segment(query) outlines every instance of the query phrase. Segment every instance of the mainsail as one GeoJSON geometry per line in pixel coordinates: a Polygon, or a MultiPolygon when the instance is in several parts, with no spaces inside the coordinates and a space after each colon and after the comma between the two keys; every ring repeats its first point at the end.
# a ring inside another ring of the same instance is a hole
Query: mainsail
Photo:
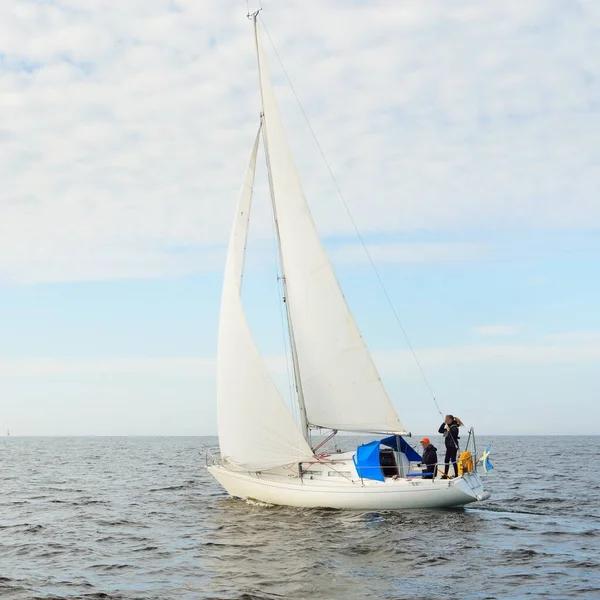
{"type": "Polygon", "coordinates": [[[308,421],[311,425],[350,431],[406,433],[384,388],[371,356],[346,302],[330,262],[316,230],[285,135],[273,89],[269,79],[265,57],[255,16],[255,22],[263,114],[263,128],[269,160],[273,199],[276,209],[284,275],[286,279],[288,310],[293,326],[295,347],[308,421]]]}
{"type": "Polygon", "coordinates": [[[222,460],[229,468],[246,471],[258,471],[313,458],[313,454],[294,421],[269,374],[251,335],[241,301],[241,287],[260,130],[259,128],[243,184],[230,237],[222,294],[219,330],[217,369],[218,433],[222,460]]]}

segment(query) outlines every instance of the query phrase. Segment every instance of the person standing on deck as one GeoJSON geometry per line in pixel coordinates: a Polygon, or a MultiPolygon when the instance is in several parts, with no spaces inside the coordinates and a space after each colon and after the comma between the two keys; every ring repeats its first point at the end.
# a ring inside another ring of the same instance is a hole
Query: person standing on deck
{"type": "Polygon", "coordinates": [[[451,462],[454,467],[454,477],[458,476],[457,455],[459,447],[459,427],[464,425],[459,418],[447,414],[444,421],[437,432],[444,435],[446,448],[444,474],[447,478],[450,464],[451,462]]]}

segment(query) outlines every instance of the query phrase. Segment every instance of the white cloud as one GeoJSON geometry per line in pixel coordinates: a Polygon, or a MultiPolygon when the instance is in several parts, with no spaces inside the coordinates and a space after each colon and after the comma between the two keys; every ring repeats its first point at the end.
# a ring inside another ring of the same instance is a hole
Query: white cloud
{"type": "Polygon", "coordinates": [[[483,336],[511,336],[516,335],[520,332],[520,328],[512,325],[483,325],[475,327],[475,331],[478,335],[483,336]]]}
{"type": "MultiPolygon", "coordinates": [[[[145,358],[0,360],[0,387],[4,401],[0,427],[8,427],[16,435],[149,434],[212,434],[216,433],[215,359],[192,357],[166,358],[145,358]]],[[[586,343],[581,343],[581,333],[564,332],[551,339],[543,338],[524,344],[499,344],[425,348],[417,349],[417,354],[443,408],[450,410],[483,433],[551,433],[562,432],[593,433],[590,423],[596,422],[598,411],[593,373],[600,359],[600,332],[589,332],[586,343]],[[507,414],[518,414],[518,419],[507,419],[507,414]]],[[[410,351],[374,351],[374,358],[389,392],[403,418],[415,432],[429,432],[438,418],[410,351]]],[[[284,356],[268,356],[267,364],[288,400],[286,360],[284,356]]]]}
{"type": "MultiPolygon", "coordinates": [[[[0,108],[4,117],[0,132],[0,271],[7,279],[28,281],[153,276],[182,273],[205,267],[204,252],[222,251],[257,119],[258,99],[251,30],[242,3],[230,1],[164,1],[25,3],[8,0],[0,5],[0,108]],[[173,254],[172,248],[189,247],[190,253],[173,254]]],[[[383,0],[364,6],[339,0],[328,3],[295,1],[265,4],[265,20],[362,232],[395,234],[406,229],[462,230],[482,226],[582,229],[600,227],[598,148],[599,114],[595,105],[600,83],[599,8],[594,0],[559,5],[540,0],[450,4],[442,1],[405,4],[383,0]]],[[[326,236],[353,233],[288,88],[279,86],[282,110],[317,224],[326,236]]],[[[424,249],[418,247],[404,252],[415,257],[424,249]]],[[[282,84],[281,74],[273,63],[274,77],[282,84]]]]}
{"type": "MultiPolygon", "coordinates": [[[[478,345],[432,348],[417,350],[418,359],[425,366],[431,367],[444,366],[475,365],[483,363],[500,365],[507,364],[538,364],[542,365],[557,364],[576,364],[591,363],[600,360],[600,340],[586,345],[572,344],[553,344],[540,342],[527,344],[508,344],[478,345]]],[[[412,354],[408,351],[394,351],[374,354],[383,372],[391,372],[395,367],[396,371],[411,370],[414,363],[412,354]]]]}
{"type": "Polygon", "coordinates": [[[0,359],[0,377],[26,378],[71,375],[96,375],[139,374],[178,377],[213,378],[215,371],[215,363],[214,359],[180,357],[176,358],[106,358],[82,360],[78,359],[35,358],[17,359],[0,359]]]}
{"type": "Polygon", "coordinates": [[[553,344],[564,345],[566,344],[571,345],[584,346],[586,347],[600,345],[600,332],[564,332],[560,333],[550,334],[545,336],[545,340],[553,344]]]}
{"type": "MultiPolygon", "coordinates": [[[[370,257],[377,264],[415,263],[436,262],[458,262],[487,260],[498,252],[495,248],[484,244],[468,243],[443,243],[431,242],[429,243],[391,243],[367,244],[367,249],[370,257]]],[[[340,264],[355,264],[368,263],[368,256],[361,244],[345,244],[334,246],[330,253],[333,260],[340,264]]]]}
{"type": "MultiPolygon", "coordinates": [[[[546,336],[528,343],[518,344],[493,344],[416,348],[417,357],[422,364],[429,367],[487,363],[495,364],[512,363],[533,363],[542,364],[565,363],[584,363],[600,360],[600,332],[565,332],[546,336]]],[[[130,374],[152,374],[164,376],[213,379],[216,371],[215,357],[181,357],[69,359],[42,358],[0,359],[0,377],[40,377],[75,374],[87,375],[130,374]]],[[[414,359],[410,350],[375,351],[372,356],[385,376],[397,375],[413,369],[414,359]]],[[[287,374],[288,368],[285,355],[270,355],[265,358],[269,371],[278,377],[287,374]]]]}

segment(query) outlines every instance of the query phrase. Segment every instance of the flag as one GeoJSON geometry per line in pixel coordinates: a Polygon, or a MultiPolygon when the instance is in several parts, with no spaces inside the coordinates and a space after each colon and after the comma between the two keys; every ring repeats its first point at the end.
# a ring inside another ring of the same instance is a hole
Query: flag
{"type": "Polygon", "coordinates": [[[482,455],[478,460],[479,463],[480,461],[483,465],[484,472],[486,473],[494,468],[492,464],[489,460],[489,456],[491,452],[491,446],[488,446],[484,451],[482,455]]]}

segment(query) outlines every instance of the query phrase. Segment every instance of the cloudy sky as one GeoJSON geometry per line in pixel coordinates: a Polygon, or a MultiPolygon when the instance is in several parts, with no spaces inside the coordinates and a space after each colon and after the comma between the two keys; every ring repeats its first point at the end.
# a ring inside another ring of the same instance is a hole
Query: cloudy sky
{"type": "MultiPolygon", "coordinates": [[[[283,117],[311,208],[350,304],[404,424],[414,432],[432,433],[440,420],[277,58],[282,62],[441,405],[484,433],[597,433],[600,409],[600,3],[596,0],[419,1],[415,0],[263,0],[263,21],[278,54],[264,36],[283,117]]],[[[230,222],[257,126],[259,103],[252,32],[244,0],[1,1],[0,10],[0,433],[9,427],[13,434],[212,434],[216,431],[214,369],[221,276],[230,222]]],[[[286,374],[264,167],[258,174],[244,297],[252,328],[284,393],[286,374]]]]}

